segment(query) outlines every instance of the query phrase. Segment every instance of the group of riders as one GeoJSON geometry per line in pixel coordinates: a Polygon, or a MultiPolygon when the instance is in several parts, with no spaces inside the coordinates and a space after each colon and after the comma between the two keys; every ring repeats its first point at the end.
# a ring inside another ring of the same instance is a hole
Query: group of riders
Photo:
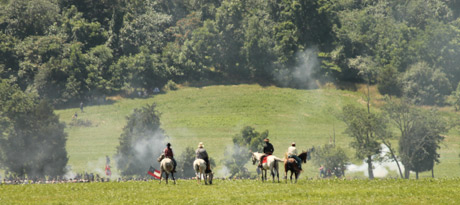
{"type": "MultiPolygon", "coordinates": [[[[203,159],[206,163],[206,173],[210,173],[211,172],[208,154],[207,153],[202,142],[200,142],[198,146],[198,149],[195,151],[196,155],[196,159],[203,159]]],[[[261,168],[265,157],[272,155],[274,151],[274,146],[270,143],[268,138],[267,138],[265,139],[264,140],[263,151],[264,155],[260,158],[258,167],[260,167],[261,168]]],[[[292,142],[290,147],[288,148],[287,153],[288,158],[294,158],[297,163],[299,170],[302,170],[301,165],[301,160],[298,156],[298,152],[297,151],[295,142],[292,142]]],[[[164,157],[172,160],[174,164],[174,168],[172,172],[176,172],[176,168],[177,164],[175,159],[174,158],[173,149],[172,151],[171,144],[167,143],[166,147],[163,152],[164,157]]]]}
{"type": "MultiPolygon", "coordinates": [[[[210,173],[211,171],[210,167],[209,158],[207,152],[204,148],[204,146],[202,142],[200,142],[198,146],[198,149],[195,151],[196,155],[196,159],[203,159],[206,163],[206,173],[210,173]]],[[[171,172],[175,173],[177,164],[175,158],[174,160],[174,155],[170,143],[167,143],[166,147],[163,152],[164,158],[168,158],[172,160],[174,165],[173,171],[171,172]]]]}

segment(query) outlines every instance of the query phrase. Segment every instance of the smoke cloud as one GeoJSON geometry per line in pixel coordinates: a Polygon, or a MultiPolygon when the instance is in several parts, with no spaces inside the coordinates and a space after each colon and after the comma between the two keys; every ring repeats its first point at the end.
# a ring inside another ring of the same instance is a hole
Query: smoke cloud
{"type": "Polygon", "coordinates": [[[316,80],[314,77],[315,68],[316,70],[319,66],[319,60],[317,56],[318,50],[316,47],[312,47],[305,50],[301,52],[296,52],[296,60],[297,62],[295,67],[291,69],[284,69],[279,71],[277,75],[275,75],[275,80],[282,86],[287,87],[291,87],[310,89],[317,88],[316,80]]]}
{"type": "MultiPolygon", "coordinates": [[[[374,173],[374,177],[381,178],[387,177],[390,172],[390,171],[399,172],[398,169],[396,162],[388,156],[389,151],[390,152],[388,147],[382,144],[381,145],[381,149],[382,151],[379,156],[376,155],[371,158],[375,159],[378,157],[382,158],[384,160],[380,161],[375,161],[373,162],[374,170],[373,168],[374,173]]],[[[348,172],[352,173],[357,172],[363,172],[366,177],[368,177],[368,173],[367,164],[364,160],[362,165],[358,165],[352,164],[347,166],[347,168],[348,172]]],[[[401,171],[404,172],[404,166],[399,162],[400,168],[401,166],[401,171]]]]}

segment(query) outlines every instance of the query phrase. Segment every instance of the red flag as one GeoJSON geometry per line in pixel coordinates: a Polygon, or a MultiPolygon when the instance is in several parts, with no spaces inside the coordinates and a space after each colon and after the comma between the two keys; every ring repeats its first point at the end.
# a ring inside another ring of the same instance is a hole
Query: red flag
{"type": "Polygon", "coordinates": [[[160,179],[160,171],[159,171],[155,169],[151,166],[150,167],[148,171],[148,174],[152,176],[157,179],[160,179]]]}

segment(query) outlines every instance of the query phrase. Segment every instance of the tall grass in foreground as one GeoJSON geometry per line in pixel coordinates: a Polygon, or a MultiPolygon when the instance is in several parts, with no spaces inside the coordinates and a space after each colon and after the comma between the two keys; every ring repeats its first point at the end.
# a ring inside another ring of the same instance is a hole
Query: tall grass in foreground
{"type": "Polygon", "coordinates": [[[63,203],[84,204],[105,204],[109,203],[120,204],[158,204],[162,203],[171,204],[245,204],[249,203],[300,204],[313,203],[330,204],[460,204],[460,198],[458,194],[460,190],[460,178],[446,179],[402,180],[385,179],[381,180],[301,180],[298,184],[282,183],[264,183],[254,180],[215,180],[214,184],[209,186],[199,185],[193,180],[179,180],[176,185],[170,184],[159,184],[158,181],[136,182],[79,183],[40,185],[0,185],[0,204],[32,203],[37,204],[63,203]]]}

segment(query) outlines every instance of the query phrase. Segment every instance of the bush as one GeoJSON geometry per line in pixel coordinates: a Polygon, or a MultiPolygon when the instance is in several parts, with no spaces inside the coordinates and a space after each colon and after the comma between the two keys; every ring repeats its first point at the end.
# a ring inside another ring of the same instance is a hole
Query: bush
{"type": "Polygon", "coordinates": [[[178,89],[178,87],[176,83],[172,80],[169,80],[165,86],[164,86],[163,90],[168,91],[173,91],[178,89]]]}

